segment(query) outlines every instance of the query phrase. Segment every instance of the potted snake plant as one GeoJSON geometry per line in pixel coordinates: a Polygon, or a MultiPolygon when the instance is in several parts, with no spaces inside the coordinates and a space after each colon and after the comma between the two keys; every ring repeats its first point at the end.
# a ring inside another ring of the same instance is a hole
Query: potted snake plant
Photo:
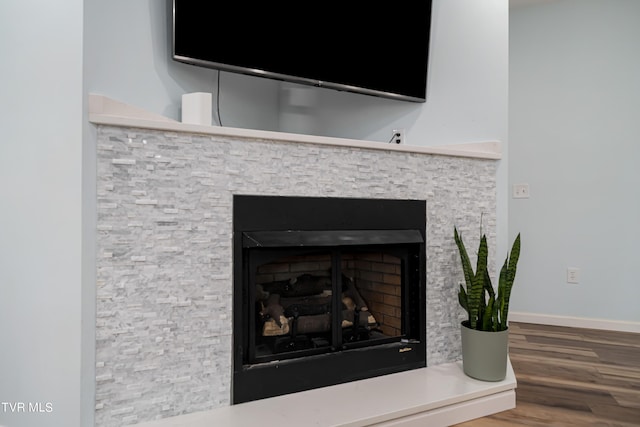
{"type": "Polygon", "coordinates": [[[461,306],[466,310],[468,317],[461,325],[463,369],[467,376],[486,381],[502,381],[506,375],[508,355],[508,314],[510,297],[520,253],[520,233],[516,238],[499,274],[497,292],[493,287],[488,269],[488,248],[486,235],[482,234],[478,249],[476,269],[474,271],[462,238],[454,226],[454,237],[460,255],[465,282],[465,286],[459,285],[458,299],[461,306]]]}

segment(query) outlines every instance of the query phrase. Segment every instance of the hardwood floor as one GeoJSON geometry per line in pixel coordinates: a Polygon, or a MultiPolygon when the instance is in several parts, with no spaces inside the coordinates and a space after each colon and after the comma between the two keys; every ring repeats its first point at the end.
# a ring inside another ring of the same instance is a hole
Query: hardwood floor
{"type": "Polygon", "coordinates": [[[512,322],[510,326],[510,357],[518,383],[516,392],[517,408],[456,426],[460,427],[543,426],[640,426],[640,334],[538,325],[512,322]]]}

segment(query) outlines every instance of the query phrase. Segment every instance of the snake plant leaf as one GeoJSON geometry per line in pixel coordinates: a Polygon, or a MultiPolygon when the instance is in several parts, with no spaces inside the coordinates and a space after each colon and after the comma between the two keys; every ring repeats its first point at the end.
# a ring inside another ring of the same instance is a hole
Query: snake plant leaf
{"type": "Polygon", "coordinates": [[[477,260],[476,275],[481,274],[482,279],[484,279],[484,273],[487,269],[488,261],[487,263],[488,257],[488,247],[486,235],[482,235],[478,252],[477,260]]]}
{"type": "Polygon", "coordinates": [[[467,294],[461,283],[459,287],[458,297],[460,305],[468,312],[467,294]]]}
{"type": "Polygon", "coordinates": [[[485,289],[489,295],[489,297],[493,297],[495,300],[495,292],[492,283],[490,275],[488,269],[486,269],[485,272],[485,276],[484,285],[485,289]]]}
{"type": "Polygon", "coordinates": [[[455,241],[458,247],[462,265],[465,282],[468,289],[471,285],[474,275],[469,257],[461,237],[458,233],[457,229],[458,228],[454,227],[454,235],[455,241]]]}
{"type": "Polygon", "coordinates": [[[501,269],[499,277],[497,304],[496,308],[499,310],[499,325],[498,330],[501,331],[506,329],[506,323],[504,317],[505,298],[506,288],[506,283],[508,264],[508,260],[506,259],[501,269]]]}
{"type": "Polygon", "coordinates": [[[483,289],[482,296],[480,299],[480,303],[477,315],[477,319],[476,328],[479,330],[483,330],[484,322],[485,317],[487,312],[487,303],[485,297],[484,291],[483,289]]]}
{"type": "Polygon", "coordinates": [[[476,329],[478,325],[478,321],[482,308],[481,304],[484,303],[484,286],[485,272],[487,264],[488,250],[486,236],[482,236],[478,254],[476,272],[474,273],[468,254],[462,239],[455,227],[454,230],[454,237],[459,251],[467,288],[466,292],[467,310],[469,314],[469,325],[472,329],[476,329]]]}
{"type": "Polygon", "coordinates": [[[476,271],[473,277],[471,289],[467,289],[469,311],[471,319],[470,320],[470,326],[474,329],[478,327],[477,323],[483,314],[485,302],[484,289],[484,285],[487,268],[488,248],[486,236],[484,234],[481,239],[478,251],[476,271]]]}
{"type": "Polygon", "coordinates": [[[508,260],[508,265],[505,279],[503,303],[501,309],[501,321],[504,328],[506,328],[508,324],[507,322],[509,306],[510,296],[516,274],[518,259],[519,261],[521,241],[519,233],[514,241],[508,260]]]}
{"type": "Polygon", "coordinates": [[[457,230],[454,226],[454,236],[459,252],[467,289],[466,294],[466,309],[469,314],[469,325],[472,329],[476,329],[478,317],[480,293],[482,292],[482,280],[478,279],[478,275],[474,273],[467,251],[462,239],[457,230]]]}
{"type": "Polygon", "coordinates": [[[499,305],[497,301],[494,304],[492,314],[492,330],[495,331],[501,331],[499,316],[499,305]]]}
{"type": "Polygon", "coordinates": [[[482,320],[482,329],[480,330],[486,331],[490,331],[494,329],[493,318],[495,300],[494,296],[490,296],[490,297],[486,305],[485,313],[482,320]]]}
{"type": "Polygon", "coordinates": [[[497,298],[493,286],[488,268],[485,272],[485,280],[484,285],[487,292],[489,296],[489,301],[491,304],[487,303],[487,309],[484,315],[487,320],[483,319],[483,331],[496,331],[498,326],[498,322],[500,301],[499,296],[497,298]]]}

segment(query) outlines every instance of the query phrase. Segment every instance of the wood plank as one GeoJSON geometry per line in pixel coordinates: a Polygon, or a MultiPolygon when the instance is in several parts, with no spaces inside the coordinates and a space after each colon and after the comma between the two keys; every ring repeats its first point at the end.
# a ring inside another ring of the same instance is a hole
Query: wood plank
{"type": "Polygon", "coordinates": [[[584,412],[568,411],[563,409],[528,403],[518,403],[516,409],[500,413],[492,416],[477,420],[473,420],[466,423],[458,424],[457,427],[480,427],[496,425],[501,426],[525,426],[546,427],[550,426],[573,427],[600,426],[638,427],[638,423],[628,422],[612,422],[609,417],[604,417],[588,412],[584,412]]]}

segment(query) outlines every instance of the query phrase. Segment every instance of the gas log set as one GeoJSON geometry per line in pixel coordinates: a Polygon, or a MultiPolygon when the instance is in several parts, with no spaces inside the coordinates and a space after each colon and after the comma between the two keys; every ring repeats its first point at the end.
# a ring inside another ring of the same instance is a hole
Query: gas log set
{"type": "MultiPolygon", "coordinates": [[[[332,285],[330,276],[317,276],[306,273],[295,278],[256,285],[259,308],[259,321],[262,332],[262,340],[258,347],[263,347],[265,352],[278,353],[296,350],[331,346],[332,308],[332,285]]],[[[357,290],[353,279],[342,274],[342,282],[341,305],[339,315],[341,320],[342,338],[344,342],[351,342],[370,339],[372,332],[382,333],[375,318],[369,310],[367,304],[357,290]]]]}

